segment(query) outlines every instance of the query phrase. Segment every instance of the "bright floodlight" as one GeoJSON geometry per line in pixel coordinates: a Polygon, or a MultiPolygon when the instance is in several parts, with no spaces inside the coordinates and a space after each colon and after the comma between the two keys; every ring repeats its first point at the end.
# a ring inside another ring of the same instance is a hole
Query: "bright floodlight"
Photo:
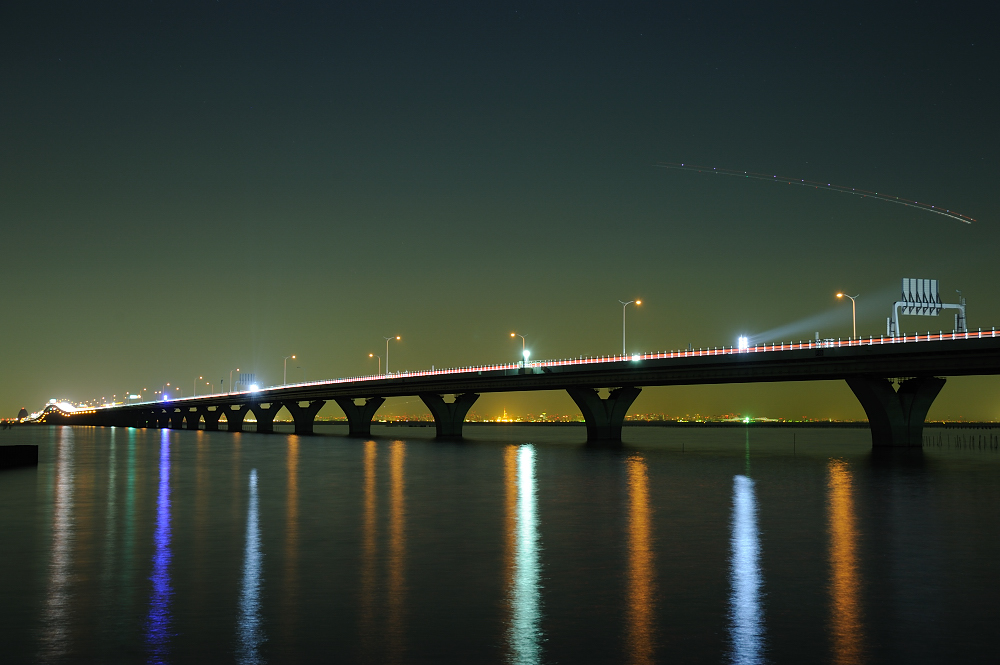
{"type": "Polygon", "coordinates": [[[259,390],[259,386],[256,384],[252,384],[248,387],[251,392],[255,392],[259,390]]]}
{"type": "Polygon", "coordinates": [[[633,354],[631,358],[632,361],[639,361],[640,359],[640,355],[638,354],[633,354]]]}
{"type": "Polygon", "coordinates": [[[530,350],[525,349],[523,352],[523,356],[526,361],[528,359],[530,354],[530,350]]]}
{"type": "Polygon", "coordinates": [[[748,350],[748,338],[745,336],[740,336],[738,339],[738,350],[743,351],[748,350]]]}

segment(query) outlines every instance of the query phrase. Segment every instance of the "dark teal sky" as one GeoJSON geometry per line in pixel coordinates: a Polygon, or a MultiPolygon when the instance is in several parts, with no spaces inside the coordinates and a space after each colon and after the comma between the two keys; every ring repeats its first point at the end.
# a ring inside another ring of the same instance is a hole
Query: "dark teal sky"
{"type": "MultiPolygon", "coordinates": [[[[939,3],[817,5],[519,4],[376,3],[355,10],[303,3],[103,4],[99,7],[45,2],[0,9],[0,216],[4,323],[0,412],[38,408],[49,396],[82,399],[171,382],[188,394],[195,375],[218,380],[236,366],[253,371],[266,383],[280,382],[282,356],[297,353],[309,380],[372,372],[385,334],[404,336],[390,352],[393,370],[513,360],[512,329],[527,335],[534,358],[613,353],[620,348],[620,299],[644,298],[644,307],[629,313],[629,351],[732,344],[739,333],[755,334],[818,317],[788,338],[850,335],[850,308],[832,297],[839,289],[860,294],[859,334],[880,334],[901,277],[940,278],[946,301],[964,290],[972,328],[1000,325],[997,279],[997,48],[983,3],[948,9],[939,3]],[[959,210],[980,221],[970,227],[932,214],[841,194],[656,169],[658,161],[679,161],[775,173],[888,192],[959,210]]],[[[862,417],[863,413],[844,384],[647,389],[633,409],[673,414],[739,412],[773,416],[862,417]]],[[[930,417],[1000,418],[1000,378],[951,380],[930,417]]],[[[572,403],[563,395],[483,397],[477,411],[572,412],[572,403]]],[[[911,318],[907,329],[951,329],[952,321],[911,318]]],[[[415,413],[421,405],[401,402],[387,409],[415,413]]]]}

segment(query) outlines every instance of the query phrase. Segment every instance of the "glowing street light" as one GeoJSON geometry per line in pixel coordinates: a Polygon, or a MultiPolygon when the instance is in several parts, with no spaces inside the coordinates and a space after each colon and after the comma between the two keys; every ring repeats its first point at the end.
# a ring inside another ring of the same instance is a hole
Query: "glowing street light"
{"type": "Polygon", "coordinates": [[[389,373],[389,342],[394,339],[398,341],[402,339],[398,335],[394,337],[383,337],[386,342],[386,370],[385,372],[387,376],[389,373]]]}
{"type": "Polygon", "coordinates": [[[529,357],[530,352],[526,350],[525,345],[526,341],[525,340],[525,336],[512,332],[510,335],[511,338],[520,337],[522,340],[522,355],[524,360],[526,366],[528,355],[529,357]]]}
{"type": "Polygon", "coordinates": [[[641,305],[641,300],[637,300],[625,302],[625,301],[618,300],[623,306],[623,349],[622,356],[626,355],[626,309],[628,304],[636,303],[637,307],[641,305]]]}
{"type": "Polygon", "coordinates": [[[381,375],[381,356],[378,356],[372,353],[369,353],[368,356],[370,358],[377,358],[378,360],[378,375],[381,375]]]}
{"type": "Polygon", "coordinates": [[[287,361],[289,358],[296,359],[295,354],[290,356],[284,357],[283,366],[284,366],[283,373],[283,385],[287,385],[287,361]]]}
{"type": "Polygon", "coordinates": [[[241,370],[238,368],[230,371],[230,388],[229,393],[233,393],[233,374],[234,372],[238,372],[241,370]]]}
{"type": "Polygon", "coordinates": [[[203,380],[203,376],[199,376],[198,378],[193,381],[193,396],[197,396],[197,381],[199,380],[203,380]]]}
{"type": "Polygon", "coordinates": [[[856,337],[856,305],[855,300],[860,294],[853,296],[841,292],[836,294],[836,297],[839,298],[846,297],[851,299],[852,303],[852,322],[853,332],[852,339],[856,337]]]}

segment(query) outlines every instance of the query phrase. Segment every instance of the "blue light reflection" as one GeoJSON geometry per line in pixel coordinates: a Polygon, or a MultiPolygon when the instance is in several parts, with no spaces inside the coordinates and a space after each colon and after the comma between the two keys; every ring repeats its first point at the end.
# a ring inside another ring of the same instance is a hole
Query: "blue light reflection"
{"type": "Polygon", "coordinates": [[[244,565],[237,630],[238,648],[237,646],[238,662],[246,664],[264,663],[258,649],[265,639],[261,626],[260,596],[262,557],[260,550],[260,537],[258,513],[258,494],[257,469],[252,469],[249,478],[249,498],[244,565]]]}
{"type": "Polygon", "coordinates": [[[764,625],[761,598],[762,576],[759,563],[760,549],[754,481],[746,476],[738,475],[734,477],[730,575],[731,589],[729,618],[730,622],[731,663],[751,665],[764,662],[764,625]]]}
{"type": "Polygon", "coordinates": [[[539,542],[536,495],[535,462],[535,451],[533,445],[527,444],[520,447],[517,460],[517,477],[518,487],[515,531],[516,535],[515,556],[511,594],[512,620],[509,637],[512,663],[531,665],[541,663],[541,646],[542,636],[540,628],[541,616],[539,542]]]}
{"type": "Polygon", "coordinates": [[[164,663],[168,654],[171,621],[170,604],[173,593],[170,577],[171,549],[170,443],[170,430],[163,429],[161,433],[156,525],[154,532],[154,550],[151,575],[152,589],[149,614],[146,627],[146,642],[150,663],[164,663]]]}

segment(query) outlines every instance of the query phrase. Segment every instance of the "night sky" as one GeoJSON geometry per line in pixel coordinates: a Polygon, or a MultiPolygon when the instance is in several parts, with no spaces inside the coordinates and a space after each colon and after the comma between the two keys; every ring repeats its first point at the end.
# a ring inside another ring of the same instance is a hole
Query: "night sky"
{"type": "MultiPolygon", "coordinates": [[[[772,341],[851,335],[851,306],[833,297],[838,290],[859,294],[858,333],[879,335],[903,277],[939,278],[945,302],[966,295],[970,328],[1000,326],[998,164],[998,50],[988,4],[908,3],[315,3],[5,3],[0,9],[0,263],[2,316],[0,414],[39,409],[50,397],[80,400],[172,384],[188,396],[197,375],[216,383],[238,366],[266,384],[281,383],[282,358],[289,354],[289,381],[374,373],[385,335],[403,336],[390,349],[391,370],[516,360],[521,348],[509,332],[525,334],[534,359],[620,352],[622,300],[643,299],[642,308],[629,308],[629,352],[733,344],[738,335],[776,335],[772,341]],[[973,226],[905,207],[825,191],[655,168],[664,160],[765,172],[887,192],[955,209],[978,220],[973,226]]],[[[844,382],[645,389],[631,413],[733,413],[775,417],[864,418],[864,413],[844,382]]],[[[928,417],[1000,419],[1000,377],[951,378],[928,417]]],[[[565,393],[486,395],[474,407],[479,415],[577,412],[565,393]]],[[[904,319],[905,330],[952,330],[952,317],[904,319]]],[[[389,401],[380,413],[426,413],[418,399],[389,401]]]]}

